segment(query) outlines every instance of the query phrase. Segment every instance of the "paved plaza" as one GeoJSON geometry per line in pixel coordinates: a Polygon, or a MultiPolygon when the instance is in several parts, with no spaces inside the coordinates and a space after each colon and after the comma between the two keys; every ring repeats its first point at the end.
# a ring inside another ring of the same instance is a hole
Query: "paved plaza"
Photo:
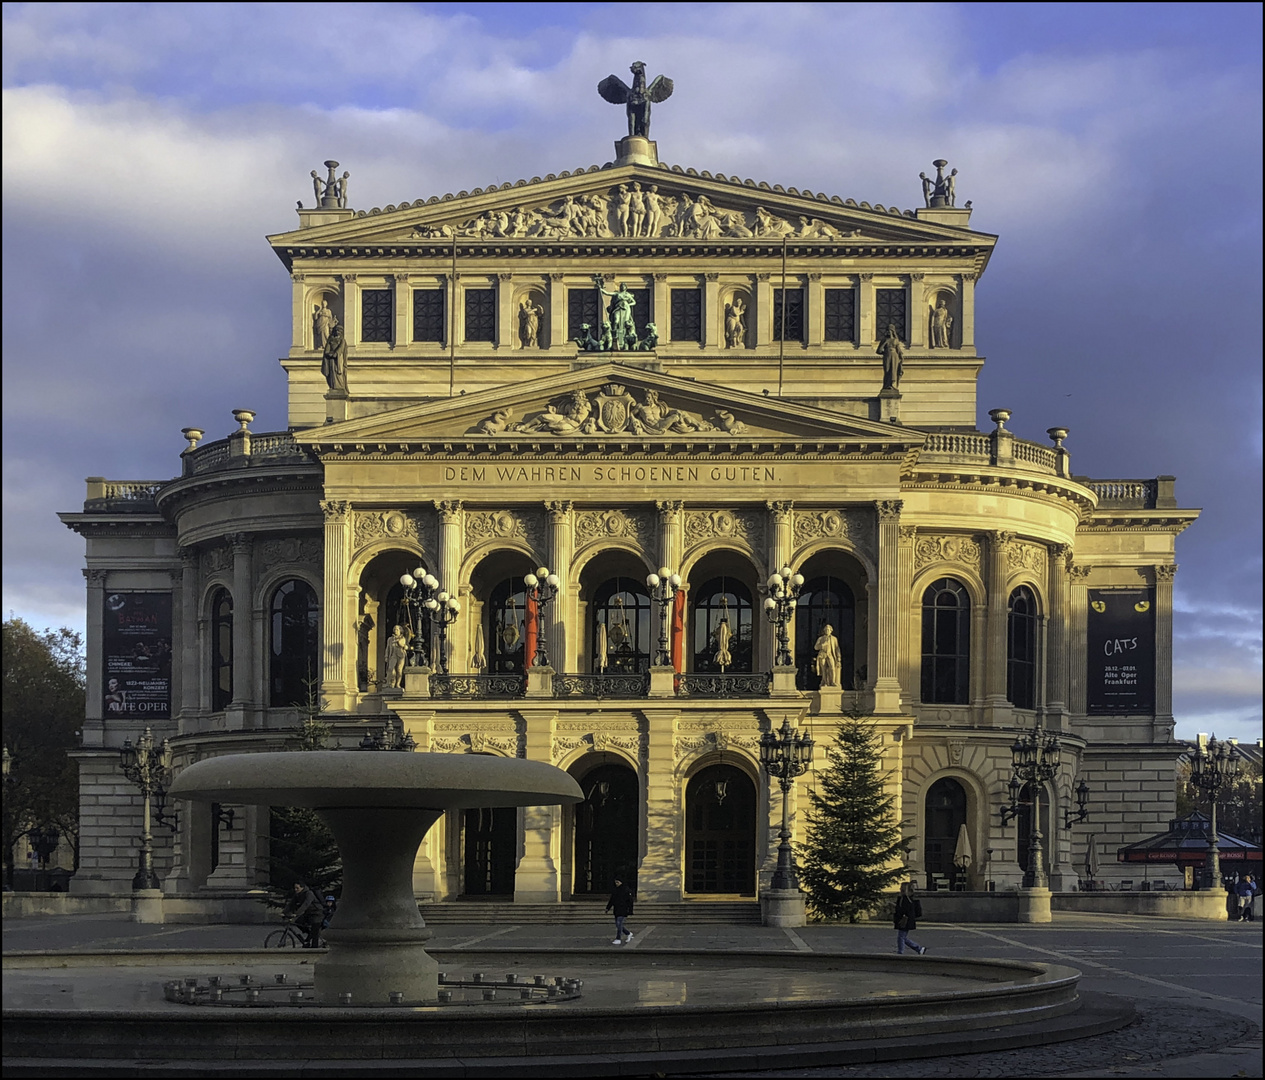
{"type": "MultiPolygon", "coordinates": [[[[934,955],[1032,960],[1071,965],[1083,971],[1082,990],[1128,998],[1135,1003],[1139,1018],[1125,1029],[1109,1034],[1048,1046],[901,1063],[784,1069],[729,1075],[774,1076],[1261,1076],[1262,948],[1261,925],[1059,913],[1052,925],[922,923],[915,935],[934,955]]],[[[757,949],[795,954],[819,951],[886,952],[894,948],[894,933],[884,925],[810,926],[793,930],[751,926],[653,924],[630,920],[637,934],[630,946],[611,947],[608,920],[566,927],[512,923],[513,911],[507,907],[505,925],[436,925],[433,948],[608,948],[612,962],[623,950],[699,948],[719,952],[757,949]]],[[[247,925],[143,926],[119,916],[69,916],[7,920],[3,929],[3,951],[152,949],[171,950],[236,949],[260,946],[268,927],[247,925]]]]}

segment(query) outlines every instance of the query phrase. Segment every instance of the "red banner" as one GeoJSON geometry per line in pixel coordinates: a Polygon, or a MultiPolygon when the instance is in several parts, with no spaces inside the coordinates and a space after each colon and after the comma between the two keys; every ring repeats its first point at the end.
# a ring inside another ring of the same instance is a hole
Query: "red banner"
{"type": "Polygon", "coordinates": [[[684,590],[680,590],[675,594],[672,615],[670,645],[672,662],[675,672],[680,675],[683,671],[684,633],[684,623],[686,596],[684,590]]]}
{"type": "Polygon", "coordinates": [[[524,669],[530,668],[533,664],[536,653],[539,629],[537,603],[533,596],[527,595],[526,602],[525,635],[524,648],[524,669]]]}

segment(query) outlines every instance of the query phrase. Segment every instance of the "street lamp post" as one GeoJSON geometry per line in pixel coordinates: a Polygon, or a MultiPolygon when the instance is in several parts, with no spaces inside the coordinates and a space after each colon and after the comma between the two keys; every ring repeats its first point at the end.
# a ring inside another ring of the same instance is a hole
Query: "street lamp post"
{"type": "Polygon", "coordinates": [[[560,579],[556,573],[551,573],[547,567],[541,566],[534,572],[524,576],[525,596],[535,604],[536,635],[536,647],[532,662],[533,667],[540,668],[551,667],[547,651],[544,615],[548,605],[560,592],[560,579]]]}
{"type": "Polygon", "coordinates": [[[414,752],[416,743],[412,736],[405,731],[403,721],[397,717],[388,717],[381,731],[373,734],[366,733],[359,744],[359,750],[414,752]]]}
{"type": "Polygon", "coordinates": [[[120,750],[120,766],[126,777],[140,788],[143,800],[143,819],[139,868],[133,880],[133,890],[159,889],[158,879],[154,873],[151,816],[151,799],[157,796],[162,800],[171,765],[171,750],[167,738],[156,746],[150,728],[146,727],[135,747],[128,738],[120,750]]]}
{"type": "Polygon", "coordinates": [[[805,581],[803,574],[795,573],[788,564],[771,575],[767,580],[768,596],[764,603],[767,618],[775,625],[777,645],[774,664],[779,667],[793,666],[794,659],[790,650],[788,628],[795,605],[805,581]]]}
{"type": "Polygon", "coordinates": [[[660,568],[657,574],[652,573],[646,577],[646,584],[652,598],[660,607],[660,630],[658,647],[654,663],[655,667],[672,667],[672,660],[669,644],[669,612],[676,595],[682,587],[682,578],[665,566],[660,568]]]}
{"type": "Polygon", "coordinates": [[[1215,735],[1204,744],[1202,735],[1191,758],[1191,778],[1195,785],[1208,793],[1210,806],[1210,830],[1209,845],[1201,883],[1204,890],[1216,887],[1221,881],[1217,827],[1217,795],[1220,788],[1232,782],[1237,775],[1241,758],[1236,748],[1216,739],[1215,735]]]}
{"type": "Polygon", "coordinates": [[[1089,815],[1088,803],[1089,787],[1083,777],[1075,789],[1077,804],[1075,811],[1068,807],[1064,807],[1064,829],[1070,829],[1073,824],[1086,822],[1089,815]]]}
{"type": "Polygon", "coordinates": [[[1031,793],[1031,805],[1028,866],[1023,877],[1023,888],[1049,888],[1043,850],[1043,834],[1040,828],[1040,786],[1053,779],[1059,768],[1061,748],[1058,734],[1045,732],[1039,719],[1033,729],[1022,736],[1017,734],[1012,747],[1012,778],[1009,785],[1010,805],[1002,808],[1001,813],[1003,826],[1020,812],[1020,794],[1025,783],[1029,786],[1031,793]]]}
{"type": "Polygon", "coordinates": [[[439,581],[426,571],[424,567],[418,566],[412,572],[401,575],[399,580],[404,589],[403,604],[408,614],[410,631],[412,635],[412,655],[409,666],[422,667],[430,666],[430,659],[423,646],[422,633],[424,617],[422,613],[427,602],[435,598],[435,594],[439,591],[439,581]]]}
{"type": "Polygon", "coordinates": [[[785,718],[778,733],[764,732],[760,739],[760,761],[769,777],[778,779],[782,794],[782,821],[777,863],[771,885],[773,890],[798,890],[798,874],[790,841],[789,808],[789,793],[795,778],[805,772],[813,757],[814,741],[809,733],[801,735],[791,728],[789,720],[785,718]]]}

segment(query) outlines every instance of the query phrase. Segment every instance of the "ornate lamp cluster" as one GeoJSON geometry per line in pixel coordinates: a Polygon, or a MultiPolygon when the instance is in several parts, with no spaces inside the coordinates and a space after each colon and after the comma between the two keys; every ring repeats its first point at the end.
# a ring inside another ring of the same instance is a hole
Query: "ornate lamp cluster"
{"type": "Polygon", "coordinates": [[[551,573],[547,567],[541,566],[534,572],[524,576],[525,596],[535,604],[536,614],[536,647],[532,662],[533,666],[538,668],[550,666],[547,649],[544,614],[548,604],[556,597],[560,590],[560,580],[557,574],[551,573]]]}
{"type": "Polygon", "coordinates": [[[402,575],[399,582],[405,589],[403,604],[409,612],[410,628],[414,635],[413,666],[427,666],[429,659],[424,653],[421,631],[424,619],[429,619],[436,628],[438,643],[438,665],[439,674],[448,674],[447,627],[456,621],[461,609],[460,601],[441,588],[438,579],[419,566],[413,572],[402,575]]]}
{"type": "Polygon", "coordinates": [[[150,728],[146,727],[135,746],[128,737],[120,749],[120,767],[127,779],[140,788],[143,802],[142,831],[138,870],[133,880],[133,890],[159,889],[159,883],[153,869],[153,855],[151,809],[151,800],[157,801],[157,821],[175,830],[175,824],[164,815],[166,786],[170,778],[172,754],[169,742],[166,738],[156,745],[150,728]]]}
{"type": "Polygon", "coordinates": [[[1033,729],[1025,734],[1017,734],[1012,747],[1012,777],[1009,784],[1010,804],[1000,809],[1003,826],[1020,813],[1020,797],[1023,786],[1029,785],[1032,797],[1030,822],[1029,863],[1024,875],[1023,884],[1025,888],[1048,888],[1048,881],[1043,852],[1043,835],[1040,828],[1040,786],[1056,777],[1060,764],[1062,747],[1057,733],[1044,731],[1039,718],[1033,729]]]}
{"type": "Polygon", "coordinates": [[[795,663],[790,650],[788,628],[795,605],[805,582],[804,575],[794,572],[788,564],[771,575],[767,580],[768,596],[763,603],[768,620],[776,626],[777,646],[774,666],[789,667],[795,663]]]}
{"type": "Polygon", "coordinates": [[[1222,787],[1232,783],[1237,776],[1242,756],[1234,746],[1218,741],[1214,735],[1205,743],[1201,737],[1190,757],[1191,779],[1194,784],[1209,795],[1210,809],[1210,831],[1208,851],[1201,883],[1203,888],[1214,888],[1220,884],[1219,843],[1217,832],[1217,793],[1222,787]]]}
{"type": "Polygon", "coordinates": [[[656,573],[649,574],[645,580],[652,599],[659,605],[660,621],[660,631],[658,647],[654,663],[658,667],[672,667],[672,659],[669,646],[669,612],[677,594],[683,584],[681,576],[665,566],[656,573]]]}
{"type": "Polygon", "coordinates": [[[417,746],[412,736],[405,731],[403,721],[397,717],[390,717],[385,721],[382,731],[374,734],[366,733],[359,744],[360,750],[413,752],[417,746]]]}
{"type": "Polygon", "coordinates": [[[798,876],[790,841],[788,794],[795,778],[806,771],[813,758],[814,742],[810,733],[801,734],[791,728],[789,719],[784,719],[778,734],[769,731],[760,736],[760,761],[768,776],[778,780],[782,791],[782,821],[777,866],[770,885],[776,890],[798,890],[798,876]]]}

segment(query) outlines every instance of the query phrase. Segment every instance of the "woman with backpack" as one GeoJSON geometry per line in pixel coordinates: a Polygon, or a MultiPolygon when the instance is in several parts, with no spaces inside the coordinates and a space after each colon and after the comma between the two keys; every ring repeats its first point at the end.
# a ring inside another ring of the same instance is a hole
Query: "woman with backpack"
{"type": "Polygon", "coordinates": [[[902,955],[907,945],[920,955],[926,954],[928,950],[908,937],[909,933],[916,928],[917,919],[922,917],[921,905],[915,893],[913,884],[907,881],[901,884],[894,911],[894,924],[897,935],[897,952],[902,955]]]}

